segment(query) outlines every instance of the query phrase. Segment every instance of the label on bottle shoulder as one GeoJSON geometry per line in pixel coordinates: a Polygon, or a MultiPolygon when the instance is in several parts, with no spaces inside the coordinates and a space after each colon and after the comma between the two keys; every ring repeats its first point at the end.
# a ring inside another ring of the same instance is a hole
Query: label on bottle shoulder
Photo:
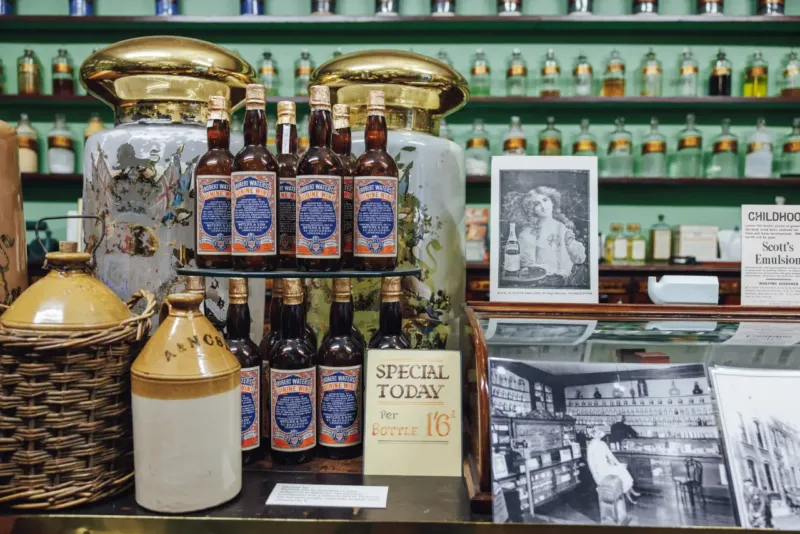
{"type": "Polygon", "coordinates": [[[724,139],[716,142],[713,145],[712,151],[714,154],[730,152],[734,153],[738,153],[738,141],[733,139],[724,139]]]}
{"type": "Polygon", "coordinates": [[[507,77],[527,76],[527,67],[524,65],[511,65],[507,70],[507,77]]]}
{"type": "Polygon", "coordinates": [[[197,210],[196,218],[197,232],[197,253],[203,255],[222,255],[231,254],[231,177],[222,175],[197,175],[196,180],[197,210]]]}
{"type": "Polygon", "coordinates": [[[526,150],[527,146],[527,142],[525,138],[511,138],[504,140],[503,149],[506,152],[516,150],[526,150]]]}
{"type": "Polygon", "coordinates": [[[585,152],[589,152],[596,153],[597,149],[597,143],[592,140],[577,140],[573,145],[573,153],[585,152]]]}
{"type": "Polygon", "coordinates": [[[712,76],[730,76],[731,74],[731,70],[729,67],[725,66],[716,66],[713,70],[712,72],[712,76]]]}
{"type": "Polygon", "coordinates": [[[698,74],[698,65],[685,65],[680,67],[680,76],[694,76],[698,74]]]}
{"type": "Polygon", "coordinates": [[[298,258],[325,259],[333,259],[341,257],[342,244],[341,233],[341,221],[342,177],[322,175],[305,175],[297,177],[297,195],[296,254],[298,258]]]}
{"type": "Polygon", "coordinates": [[[592,75],[593,71],[591,65],[584,63],[576,66],[573,70],[573,76],[586,75],[592,75]]]}
{"type": "Polygon", "coordinates": [[[269,431],[271,423],[270,416],[269,396],[270,386],[270,371],[269,356],[267,353],[262,360],[260,379],[260,411],[262,440],[266,443],[269,439],[269,431]]]}
{"type": "Polygon", "coordinates": [[[351,176],[345,176],[343,179],[343,203],[342,232],[342,248],[345,254],[352,254],[354,245],[354,178],[351,176]]]}
{"type": "Polygon", "coordinates": [[[611,63],[607,65],[606,71],[607,73],[618,72],[624,73],[625,71],[625,65],[622,63],[611,63]]]}
{"type": "Polygon", "coordinates": [[[24,136],[18,136],[18,149],[29,149],[34,151],[38,153],[38,142],[37,138],[24,136]]]}
{"type": "Polygon", "coordinates": [[[613,243],[613,259],[622,260],[627,259],[628,251],[628,239],[624,238],[617,237],[613,243]]]}
{"type": "Polygon", "coordinates": [[[310,76],[313,70],[311,66],[309,65],[300,65],[302,66],[298,66],[295,70],[295,77],[310,76]]]}
{"type": "Polygon", "coordinates": [[[656,65],[647,65],[642,68],[642,72],[643,76],[650,76],[661,75],[661,68],[656,65]]]}
{"type": "Polygon", "coordinates": [[[296,370],[270,369],[271,415],[271,448],[278,451],[289,452],[303,451],[315,447],[317,442],[316,429],[316,368],[311,368],[296,370]]]}
{"type": "Polygon", "coordinates": [[[472,75],[486,75],[490,74],[490,70],[488,66],[489,65],[483,64],[479,65],[474,65],[471,70],[472,75]]]}
{"type": "Polygon", "coordinates": [[[561,140],[557,138],[543,138],[539,140],[539,153],[556,152],[561,153],[562,149],[561,144],[561,140]]]}
{"type": "Polygon", "coordinates": [[[477,138],[471,138],[467,140],[466,147],[467,149],[476,148],[489,148],[489,140],[485,138],[477,138]]]}
{"type": "Polygon", "coordinates": [[[560,74],[560,67],[557,65],[545,65],[541,70],[542,76],[551,76],[560,74]]]}
{"type": "Polygon", "coordinates": [[[246,171],[232,173],[232,254],[242,256],[271,256],[277,254],[277,242],[275,216],[277,205],[277,180],[275,172],[258,172],[246,171]]]}
{"type": "Polygon", "coordinates": [[[73,74],[73,66],[68,63],[62,63],[61,62],[53,64],[52,69],[53,74],[73,74]]]}
{"type": "Polygon", "coordinates": [[[642,147],[642,154],[659,153],[666,153],[666,142],[662,140],[651,140],[643,142],[642,147]]]}
{"type": "Polygon", "coordinates": [[[296,178],[292,177],[282,177],[280,180],[279,243],[280,255],[295,256],[296,252],[295,247],[296,215],[296,178]]]}
{"type": "Polygon", "coordinates": [[[66,149],[72,151],[74,150],[73,141],[70,137],[63,135],[48,136],[48,148],[57,148],[66,149]]]}
{"type": "Polygon", "coordinates": [[[702,137],[695,135],[690,135],[692,136],[687,136],[680,139],[678,145],[678,150],[688,149],[693,148],[702,148],[702,137]]]}
{"type": "Polygon", "coordinates": [[[282,140],[281,149],[281,154],[289,154],[291,149],[291,127],[283,127],[281,135],[282,140]]]}
{"type": "Polygon", "coordinates": [[[608,151],[608,155],[616,152],[631,152],[631,140],[626,138],[618,138],[617,139],[613,139],[609,142],[608,151]]]}
{"type": "Polygon", "coordinates": [[[354,229],[354,238],[355,244],[354,255],[358,257],[397,257],[397,197],[398,177],[382,177],[360,176],[355,178],[354,229]]]}
{"type": "Polygon", "coordinates": [[[752,66],[747,69],[746,74],[748,78],[765,77],[767,76],[767,66],[752,66]]]}
{"type": "Polygon", "coordinates": [[[319,377],[318,395],[319,399],[319,445],[331,447],[344,447],[357,445],[362,442],[361,420],[362,416],[362,366],[340,367],[329,367],[319,365],[318,369],[319,377]]]}
{"type": "Polygon", "coordinates": [[[257,365],[256,367],[242,368],[240,372],[241,394],[241,413],[242,417],[241,426],[241,442],[242,450],[251,450],[259,447],[261,435],[259,423],[261,403],[260,398],[260,369],[257,365]]]}
{"type": "Polygon", "coordinates": [[[651,237],[652,259],[655,260],[669,260],[671,255],[671,245],[672,241],[671,230],[663,229],[651,230],[651,237]]]}
{"type": "Polygon", "coordinates": [[[749,154],[754,152],[763,150],[767,150],[771,151],[771,144],[763,142],[754,142],[748,144],[747,149],[747,153],[749,154]]]}
{"type": "Polygon", "coordinates": [[[800,140],[794,140],[792,141],[787,141],[783,146],[783,152],[788,154],[789,153],[795,153],[800,152],[800,140]]]}
{"type": "Polygon", "coordinates": [[[261,65],[260,70],[261,71],[259,71],[261,75],[273,75],[277,74],[277,71],[274,65],[268,64],[264,65],[261,65]]]}
{"type": "Polygon", "coordinates": [[[796,66],[797,65],[793,65],[788,67],[784,70],[784,78],[791,78],[800,74],[800,67],[796,66]]]}
{"type": "Polygon", "coordinates": [[[33,73],[38,71],[38,65],[35,63],[23,63],[18,65],[18,73],[33,73]]]}

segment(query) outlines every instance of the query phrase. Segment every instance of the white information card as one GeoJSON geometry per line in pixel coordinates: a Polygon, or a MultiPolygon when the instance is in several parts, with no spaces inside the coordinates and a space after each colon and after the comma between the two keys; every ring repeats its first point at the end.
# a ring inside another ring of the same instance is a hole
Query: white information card
{"type": "Polygon", "coordinates": [[[800,205],[742,205],[742,233],[741,298],[742,305],[759,306],[800,306],[800,205]]]}
{"type": "Polygon", "coordinates": [[[265,505],[303,506],[320,507],[356,508],[387,508],[388,486],[358,486],[336,485],[298,484],[277,483],[273,490],[268,498],[265,505]]]}

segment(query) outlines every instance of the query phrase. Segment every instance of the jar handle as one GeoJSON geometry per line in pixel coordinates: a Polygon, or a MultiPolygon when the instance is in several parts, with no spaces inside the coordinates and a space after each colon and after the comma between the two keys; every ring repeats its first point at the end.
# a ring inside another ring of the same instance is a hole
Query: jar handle
{"type": "Polygon", "coordinates": [[[93,271],[96,266],[96,252],[106,235],[106,225],[104,219],[98,216],[90,215],[68,215],[66,216],[57,216],[41,218],[36,223],[34,231],[35,231],[35,238],[47,255],[48,251],[40,238],[39,235],[40,224],[46,221],[54,220],[75,219],[94,219],[100,223],[102,231],[99,239],[92,249],[91,254],[92,257],[90,267],[93,271]]]}

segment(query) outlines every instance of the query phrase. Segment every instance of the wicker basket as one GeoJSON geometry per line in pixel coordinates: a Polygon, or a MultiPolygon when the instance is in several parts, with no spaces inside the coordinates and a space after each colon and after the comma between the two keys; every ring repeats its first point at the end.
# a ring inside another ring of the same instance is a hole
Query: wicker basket
{"type": "Polygon", "coordinates": [[[149,329],[157,301],[151,293],[139,292],[127,305],[130,310],[139,300],[145,300],[144,312],[111,327],[66,332],[0,328],[0,504],[17,509],[38,510],[57,510],[95,501],[125,490],[133,485],[133,473],[129,370],[149,329]]]}

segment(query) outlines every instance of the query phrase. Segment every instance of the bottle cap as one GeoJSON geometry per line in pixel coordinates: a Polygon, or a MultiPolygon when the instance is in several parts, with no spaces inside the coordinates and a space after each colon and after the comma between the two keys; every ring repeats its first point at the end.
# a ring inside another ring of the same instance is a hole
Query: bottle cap
{"type": "Polygon", "coordinates": [[[296,106],[294,102],[288,101],[280,101],[277,106],[277,111],[278,117],[277,124],[296,124],[296,106]]]}
{"type": "Polygon", "coordinates": [[[283,279],[277,278],[279,279],[273,279],[272,286],[272,299],[281,299],[283,296],[283,279]]]}
{"type": "Polygon", "coordinates": [[[213,96],[209,97],[208,104],[209,111],[227,111],[227,100],[224,96],[218,95],[213,96]]]}
{"type": "Polygon", "coordinates": [[[197,294],[181,293],[167,295],[167,300],[170,310],[170,315],[172,315],[172,310],[199,310],[199,306],[204,300],[202,296],[197,294]]]}
{"type": "Polygon", "coordinates": [[[193,276],[186,276],[184,279],[185,292],[190,293],[205,293],[205,278],[202,276],[193,276]]]}
{"type": "Polygon", "coordinates": [[[247,302],[248,290],[246,278],[229,278],[229,293],[230,303],[241,304],[247,302]]]}
{"type": "Polygon", "coordinates": [[[331,111],[330,87],[321,85],[315,85],[310,87],[310,105],[313,110],[324,110],[331,111]]]}
{"type": "Polygon", "coordinates": [[[640,224],[636,223],[628,223],[627,226],[627,230],[630,232],[639,232],[641,228],[640,224]]]}
{"type": "Polygon", "coordinates": [[[265,88],[262,84],[248,84],[246,87],[246,96],[245,100],[247,109],[263,109],[266,103],[265,88]]]}
{"type": "Polygon", "coordinates": [[[384,91],[370,91],[369,94],[368,106],[367,107],[368,114],[377,115],[383,115],[385,111],[385,96],[384,91]]]}
{"type": "Polygon", "coordinates": [[[303,304],[303,287],[300,279],[296,278],[286,278],[283,282],[283,301],[284,305],[299,305],[303,304]]]}
{"type": "Polygon", "coordinates": [[[333,107],[333,114],[334,128],[337,129],[348,128],[350,124],[350,109],[349,105],[343,104],[334,104],[333,107]]]}
{"type": "Polygon", "coordinates": [[[78,246],[77,242],[69,242],[65,241],[59,243],[59,252],[68,253],[78,253],[78,246]]]}
{"type": "Polygon", "coordinates": [[[400,277],[387,277],[382,280],[381,289],[381,298],[383,302],[399,302],[401,297],[402,290],[400,277]]]}
{"type": "Polygon", "coordinates": [[[335,278],[333,282],[334,302],[349,302],[351,297],[351,289],[352,291],[351,280],[348,278],[335,278]]]}

